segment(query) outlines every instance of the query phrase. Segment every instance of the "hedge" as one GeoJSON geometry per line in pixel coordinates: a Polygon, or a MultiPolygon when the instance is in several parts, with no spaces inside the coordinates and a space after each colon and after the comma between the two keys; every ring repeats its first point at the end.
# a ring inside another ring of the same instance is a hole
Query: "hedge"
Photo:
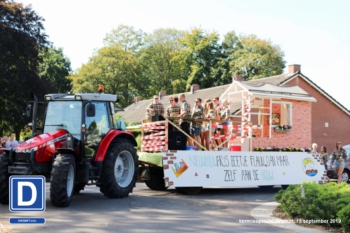
{"type": "Polygon", "coordinates": [[[280,208],[289,216],[293,218],[299,218],[307,220],[328,220],[327,224],[328,226],[339,227],[346,232],[350,230],[350,186],[345,183],[338,184],[333,182],[321,185],[314,183],[303,183],[305,194],[304,198],[301,197],[301,189],[300,185],[291,185],[285,190],[280,190],[274,197],[276,201],[280,203],[280,208]]]}

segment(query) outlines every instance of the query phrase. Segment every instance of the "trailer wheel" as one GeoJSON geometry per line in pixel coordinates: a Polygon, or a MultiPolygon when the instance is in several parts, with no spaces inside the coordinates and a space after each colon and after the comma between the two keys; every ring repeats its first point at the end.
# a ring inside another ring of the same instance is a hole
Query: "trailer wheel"
{"type": "Polygon", "coordinates": [[[129,140],[123,139],[117,139],[112,142],[109,147],[105,156],[102,167],[100,179],[100,190],[106,197],[113,198],[120,198],[127,197],[132,191],[135,186],[138,174],[138,157],[135,149],[129,140]]]}
{"type": "Polygon", "coordinates": [[[204,187],[176,187],[176,190],[180,193],[187,195],[194,195],[200,193],[203,188],[204,187]]]}
{"type": "Polygon", "coordinates": [[[72,199],[74,187],[75,179],[75,159],[73,155],[67,154],[58,154],[55,159],[52,168],[50,183],[51,183],[50,192],[50,196],[52,205],[59,207],[64,207],[69,206],[72,199]]]}
{"type": "Polygon", "coordinates": [[[258,186],[259,188],[264,190],[271,189],[275,186],[273,185],[266,185],[264,186],[258,186]]]}
{"type": "Polygon", "coordinates": [[[84,183],[76,183],[74,189],[74,194],[79,194],[80,191],[84,190],[84,188],[86,184],[84,183]]]}
{"type": "Polygon", "coordinates": [[[147,187],[153,190],[162,191],[166,190],[168,187],[165,186],[164,177],[164,173],[162,169],[154,168],[149,168],[150,176],[150,180],[145,180],[145,183],[147,187]]]}
{"type": "Polygon", "coordinates": [[[0,203],[3,204],[8,204],[9,202],[9,178],[8,171],[9,159],[7,154],[4,154],[0,155],[0,203]]]}

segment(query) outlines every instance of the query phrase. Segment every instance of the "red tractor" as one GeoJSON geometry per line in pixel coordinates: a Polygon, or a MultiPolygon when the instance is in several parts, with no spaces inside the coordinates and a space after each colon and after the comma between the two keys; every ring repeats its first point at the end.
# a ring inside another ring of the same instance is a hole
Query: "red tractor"
{"type": "Polygon", "coordinates": [[[72,199],[73,193],[79,193],[87,185],[97,185],[105,196],[111,198],[118,198],[127,197],[135,186],[138,174],[138,157],[134,148],[137,144],[132,134],[117,127],[114,116],[114,104],[117,100],[116,95],[104,94],[49,94],[45,96],[46,103],[39,103],[35,96],[33,101],[28,105],[27,114],[32,115],[33,137],[21,144],[15,149],[5,149],[5,153],[0,156],[0,204],[7,204],[9,200],[9,175],[43,175],[50,179],[50,194],[51,202],[54,206],[63,207],[68,206],[72,199]],[[45,113],[41,135],[35,135],[37,130],[36,124],[39,104],[46,106],[45,113]]]}

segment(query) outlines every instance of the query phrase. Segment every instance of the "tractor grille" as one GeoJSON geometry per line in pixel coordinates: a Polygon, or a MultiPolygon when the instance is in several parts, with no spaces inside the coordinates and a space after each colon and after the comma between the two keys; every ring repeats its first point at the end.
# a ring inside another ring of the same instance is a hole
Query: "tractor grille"
{"type": "Polygon", "coordinates": [[[15,162],[30,162],[30,153],[16,153],[15,156],[15,162]]]}

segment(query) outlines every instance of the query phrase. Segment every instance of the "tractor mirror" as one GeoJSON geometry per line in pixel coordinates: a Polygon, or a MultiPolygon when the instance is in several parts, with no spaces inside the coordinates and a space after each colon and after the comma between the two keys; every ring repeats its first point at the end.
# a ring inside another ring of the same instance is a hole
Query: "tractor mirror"
{"type": "Polygon", "coordinates": [[[95,105],[91,103],[88,103],[86,107],[87,118],[88,117],[94,117],[95,115],[95,105]]]}
{"type": "Polygon", "coordinates": [[[26,115],[29,117],[31,117],[32,109],[32,105],[30,104],[28,104],[26,110],[26,115]]]}

